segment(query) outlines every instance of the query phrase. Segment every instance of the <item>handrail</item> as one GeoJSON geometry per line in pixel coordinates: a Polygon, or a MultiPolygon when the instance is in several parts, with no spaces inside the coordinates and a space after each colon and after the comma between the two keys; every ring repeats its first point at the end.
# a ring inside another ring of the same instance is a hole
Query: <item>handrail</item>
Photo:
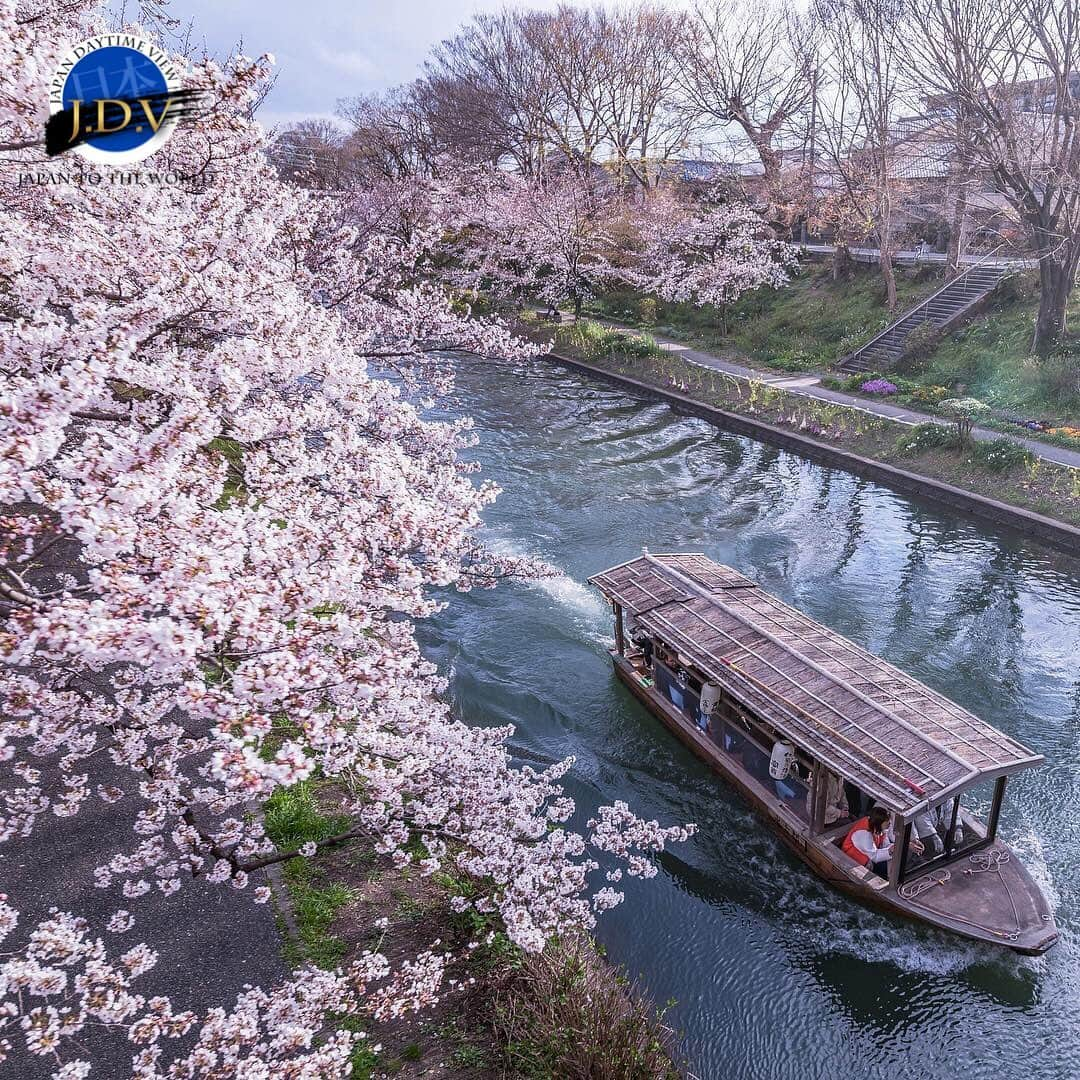
{"type": "Polygon", "coordinates": [[[948,281],[932,294],[907,312],[892,321],[874,337],[839,360],[836,366],[841,367],[846,363],[858,357],[888,335],[899,325],[920,312],[924,308],[954,286],[966,280],[971,273],[984,267],[1004,245],[1000,245],[978,261],[948,281]]]}

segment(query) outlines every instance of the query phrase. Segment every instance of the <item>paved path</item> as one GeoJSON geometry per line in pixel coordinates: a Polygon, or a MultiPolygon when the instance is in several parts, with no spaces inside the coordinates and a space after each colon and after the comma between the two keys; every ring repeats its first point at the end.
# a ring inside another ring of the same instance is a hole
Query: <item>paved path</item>
{"type": "MultiPolygon", "coordinates": [[[[973,254],[960,255],[959,263],[964,266],[980,266],[1014,268],[1036,268],[1039,262],[1033,258],[1004,257],[996,258],[990,256],[973,254]]],[[[929,265],[944,266],[947,261],[947,255],[939,252],[923,252],[916,250],[902,250],[894,252],[893,261],[900,264],[929,265]]],[[[864,247],[848,248],[848,255],[855,261],[868,262],[877,262],[880,257],[879,249],[864,247]]],[[[821,243],[792,244],[812,254],[833,254],[836,250],[834,245],[821,243]]]]}
{"type": "MultiPolygon", "coordinates": [[[[810,373],[792,375],[769,370],[763,371],[715,354],[696,349],[678,341],[649,333],[662,349],[696,365],[729,374],[737,378],[756,380],[795,394],[859,409],[867,413],[911,425],[929,422],[948,425],[950,421],[912,409],[823,387],[820,376],[810,373]]],[[[980,440],[991,440],[1003,437],[1026,448],[1045,461],[1080,469],[1080,452],[1016,434],[975,427],[973,437],[980,440]]],[[[603,317],[600,321],[618,330],[637,333],[642,331],[603,317]]],[[[573,321],[573,313],[560,313],[565,321],[573,321]]]]}
{"type": "MultiPolygon", "coordinates": [[[[263,882],[257,874],[246,891],[189,879],[176,894],[163,898],[157,891],[137,900],[124,899],[118,888],[100,889],[93,885],[93,869],[140,840],[133,830],[135,813],[143,804],[134,795],[111,805],[91,795],[77,815],[65,819],[43,814],[30,838],[13,838],[0,846],[0,889],[20,912],[19,926],[3,946],[13,950],[22,946],[31,928],[54,908],[87,917],[114,957],[142,941],[160,954],[157,966],[134,983],[135,991],[146,996],[168,995],[178,1010],[190,1008],[200,1013],[216,1005],[230,1010],[246,984],[271,988],[288,974],[273,905],[254,905],[249,892],[263,882]],[[133,930],[121,934],[104,932],[104,923],[119,908],[130,910],[136,920],[133,930]]],[[[108,1031],[92,1028],[80,1038],[86,1055],[94,1064],[90,1080],[118,1080],[131,1076],[131,1058],[141,1048],[129,1042],[121,1030],[108,1031]]],[[[11,1038],[15,1048],[0,1074],[16,1080],[44,1080],[55,1073],[55,1061],[28,1054],[21,1036],[11,1038]]],[[[47,552],[31,579],[37,585],[51,584],[59,573],[80,573],[73,544],[61,544],[47,552]]],[[[98,757],[91,771],[91,785],[114,783],[130,792],[133,784],[131,772],[98,757]]],[[[194,1040],[192,1035],[175,1043],[164,1039],[165,1061],[194,1040]]]]}

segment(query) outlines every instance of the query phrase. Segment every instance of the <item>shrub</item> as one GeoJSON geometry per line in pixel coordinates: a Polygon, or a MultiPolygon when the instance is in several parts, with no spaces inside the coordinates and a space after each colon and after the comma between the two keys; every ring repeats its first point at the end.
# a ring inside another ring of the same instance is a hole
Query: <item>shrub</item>
{"type": "Polygon", "coordinates": [[[655,326],[658,318],[658,307],[656,299],[651,297],[644,297],[638,302],[637,311],[637,315],[639,323],[644,326],[655,326]]]}
{"type": "Polygon", "coordinates": [[[868,373],[859,373],[849,376],[843,380],[840,388],[846,391],[859,391],[866,381],[884,380],[884,376],[879,373],[873,372],[868,373]]]}
{"type": "Polygon", "coordinates": [[[506,1071],[499,1074],[538,1080],[555,1077],[619,1080],[648,1077],[652,1080],[677,1080],[681,1074],[674,1064],[678,1051],[677,1039],[665,1020],[665,1010],[655,1011],[636,987],[594,955],[594,947],[582,940],[552,942],[541,954],[523,956],[517,971],[505,979],[496,999],[491,1023],[497,1044],[506,1048],[506,1071]]]}
{"type": "Polygon", "coordinates": [[[976,442],[972,448],[971,454],[973,462],[993,472],[1004,473],[1019,467],[1029,467],[1037,458],[1030,450],[1007,438],[998,438],[993,440],[976,442]]]}
{"type": "Polygon", "coordinates": [[[938,328],[930,322],[923,322],[906,336],[901,353],[896,365],[897,370],[908,373],[916,372],[922,369],[940,342],[942,336],[938,328]]]}
{"type": "Polygon", "coordinates": [[[895,395],[898,391],[898,387],[893,383],[885,379],[873,379],[862,383],[859,389],[864,393],[876,395],[895,395]]]}
{"type": "Polygon", "coordinates": [[[1060,346],[1052,355],[1044,359],[1033,361],[1028,370],[1033,371],[1038,384],[1047,401],[1057,404],[1071,404],[1080,400],[1080,341],[1069,341],[1060,346]]]}
{"type": "Polygon", "coordinates": [[[1036,300],[1038,296],[1038,287],[1036,277],[1032,274],[1013,273],[1004,278],[995,286],[991,298],[994,306],[1001,306],[1017,303],[1030,303],[1036,300]]]}
{"type": "Polygon", "coordinates": [[[931,450],[949,448],[959,448],[959,436],[950,426],[929,422],[915,426],[897,441],[897,450],[904,454],[917,455],[931,450]]]}
{"type": "Polygon", "coordinates": [[[639,358],[647,358],[660,355],[662,351],[651,336],[643,334],[636,334],[632,335],[616,335],[616,340],[612,343],[610,351],[615,351],[639,358]]]}
{"type": "Polygon", "coordinates": [[[908,395],[913,402],[924,405],[937,406],[949,397],[950,393],[948,388],[937,385],[917,385],[911,389],[908,395]]]}
{"type": "Polygon", "coordinates": [[[582,320],[565,327],[559,327],[556,332],[556,341],[568,346],[584,359],[594,361],[615,357],[653,358],[666,355],[653,338],[646,334],[628,334],[589,320],[582,320]]]}
{"type": "Polygon", "coordinates": [[[941,403],[941,411],[953,419],[961,443],[966,444],[970,442],[972,429],[978,421],[989,416],[990,410],[986,404],[974,398],[965,398],[961,399],[949,399],[941,403]]]}
{"type": "Polygon", "coordinates": [[[787,371],[807,371],[816,366],[816,358],[805,350],[797,349],[789,349],[781,352],[766,362],[769,367],[787,371]]]}

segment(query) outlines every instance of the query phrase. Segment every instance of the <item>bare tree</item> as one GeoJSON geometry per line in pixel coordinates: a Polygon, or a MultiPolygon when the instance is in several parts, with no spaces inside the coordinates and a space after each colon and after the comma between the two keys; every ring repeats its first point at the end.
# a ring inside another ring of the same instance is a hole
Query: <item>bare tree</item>
{"type": "Polygon", "coordinates": [[[330,121],[314,119],[301,122],[283,131],[270,146],[270,156],[283,178],[305,186],[328,189],[341,189],[349,170],[347,158],[343,150],[344,130],[330,121]]]}
{"type": "Polygon", "coordinates": [[[440,131],[450,150],[464,159],[497,162],[507,157],[524,175],[538,175],[543,169],[551,117],[559,114],[560,88],[548,74],[543,54],[538,44],[550,23],[550,15],[505,11],[495,15],[478,15],[463,31],[436,47],[427,65],[426,96],[435,129],[440,131]]]}
{"type": "Polygon", "coordinates": [[[594,162],[604,134],[604,122],[600,104],[599,84],[606,66],[605,44],[600,15],[589,10],[563,5],[552,15],[536,12],[525,14],[522,22],[525,38],[534,50],[550,83],[557,91],[544,116],[546,134],[552,145],[565,156],[579,158],[586,164],[594,162]]]}
{"type": "Polygon", "coordinates": [[[1075,0],[916,0],[909,13],[911,64],[941,107],[964,121],[956,124],[958,139],[971,161],[988,175],[1028,233],[1039,263],[1040,301],[1033,342],[1036,354],[1049,355],[1065,333],[1067,305],[1080,263],[1080,8],[1075,0]]]}
{"type": "Polygon", "coordinates": [[[893,266],[898,218],[907,186],[898,174],[897,160],[904,143],[904,133],[895,125],[903,89],[899,33],[900,0],[825,0],[818,6],[827,42],[826,60],[830,81],[829,92],[821,96],[825,120],[821,130],[825,151],[829,157],[834,189],[830,200],[839,219],[850,223],[861,222],[865,238],[878,248],[880,270],[886,286],[887,307],[893,311],[897,302],[896,278],[893,266]]]}
{"type": "Polygon", "coordinates": [[[440,148],[432,129],[419,87],[415,83],[378,95],[367,95],[339,100],[336,113],[350,130],[343,147],[357,175],[361,177],[365,174],[386,179],[431,175],[435,167],[440,148]]]}
{"type": "Polygon", "coordinates": [[[738,0],[734,3],[710,0],[699,5],[688,22],[678,50],[681,90],[698,123],[735,127],[749,143],[762,166],[766,189],[773,201],[781,201],[784,139],[796,141],[807,117],[814,94],[817,71],[813,22],[799,15],[783,0],[738,0]]]}
{"type": "Polygon", "coordinates": [[[601,120],[602,133],[612,152],[619,181],[631,180],[645,188],[657,185],[671,156],[687,145],[692,118],[687,110],[676,108],[675,100],[680,72],[675,46],[686,31],[686,15],[644,5],[595,14],[602,46],[601,65],[593,92],[597,95],[596,111],[601,120]]]}

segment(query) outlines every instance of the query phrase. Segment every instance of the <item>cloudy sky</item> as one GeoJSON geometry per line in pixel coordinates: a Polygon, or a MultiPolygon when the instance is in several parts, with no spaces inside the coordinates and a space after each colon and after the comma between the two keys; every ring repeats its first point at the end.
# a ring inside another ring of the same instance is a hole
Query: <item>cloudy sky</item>
{"type": "MultiPolygon", "coordinates": [[[[226,55],[241,40],[249,56],[271,51],[276,57],[279,74],[275,89],[259,114],[264,124],[289,123],[307,116],[332,114],[337,99],[389,87],[414,76],[432,44],[449,36],[476,12],[500,10],[503,0],[310,0],[306,3],[285,0],[173,0],[168,9],[177,19],[194,21],[193,42],[206,45],[213,54],[226,55]]],[[[529,7],[555,8],[558,0],[529,0],[529,7]]]]}

